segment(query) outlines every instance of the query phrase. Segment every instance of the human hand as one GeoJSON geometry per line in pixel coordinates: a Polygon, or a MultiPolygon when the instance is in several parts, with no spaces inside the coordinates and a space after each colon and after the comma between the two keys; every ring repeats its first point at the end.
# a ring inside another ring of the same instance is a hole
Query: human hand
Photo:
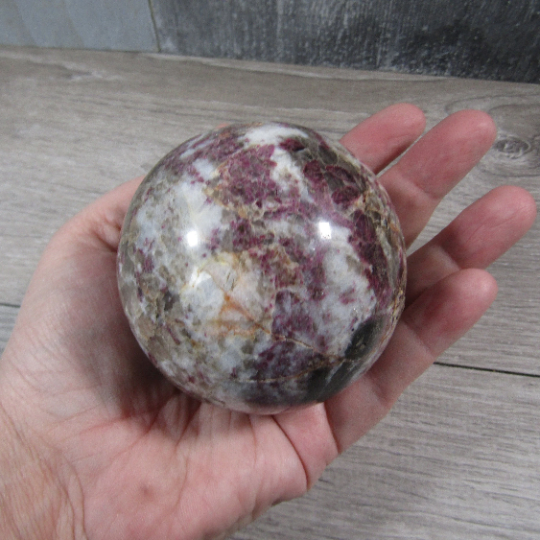
{"type": "MultiPolygon", "coordinates": [[[[495,298],[496,282],[483,269],[513,245],[533,223],[536,208],[530,195],[515,187],[497,188],[472,205],[426,245],[409,257],[407,305],[388,348],[367,374],[328,402],[271,416],[254,416],[232,412],[193,400],[169,384],[146,359],[133,338],[120,304],[116,282],[116,253],[123,219],[140,178],[116,188],[77,215],[55,235],[42,257],[23,302],[17,323],[0,363],[0,538],[62,538],[149,540],[221,537],[258,516],[274,503],[304,494],[330,462],[372,427],[386,414],[405,388],[477,321],[495,298]]],[[[495,127],[487,114],[467,110],[450,116],[413,145],[425,127],[423,114],[413,106],[402,104],[387,108],[356,127],[342,139],[343,144],[376,172],[382,170],[412,144],[406,155],[380,176],[395,205],[409,246],[422,230],[439,201],[480,159],[494,141],[495,127]]]]}

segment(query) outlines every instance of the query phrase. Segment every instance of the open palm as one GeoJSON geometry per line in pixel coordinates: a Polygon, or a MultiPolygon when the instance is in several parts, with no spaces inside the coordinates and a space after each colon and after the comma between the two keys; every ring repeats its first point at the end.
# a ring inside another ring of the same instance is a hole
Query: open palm
{"type": "MultiPolygon", "coordinates": [[[[402,392],[433,360],[472,326],[493,301],[497,289],[493,279],[484,269],[521,237],[534,220],[535,210],[531,196],[516,187],[498,188],[469,207],[429,243],[410,256],[406,310],[387,349],[370,371],[354,384],[325,403],[272,416],[254,416],[228,411],[191,399],[170,385],[153,367],[138,348],[122,311],[116,284],[116,250],[125,213],[140,179],[133,180],[104,196],[67,223],[53,238],[42,258],[23,303],[17,324],[0,363],[0,398],[4,435],[12,438],[11,448],[28,458],[40,487],[26,487],[40,493],[37,502],[27,494],[18,498],[41,509],[29,508],[26,522],[10,514],[11,531],[17,530],[22,537],[151,540],[219,537],[248,522],[277,502],[302,495],[318,478],[328,463],[380,420],[402,392]]],[[[492,144],[496,130],[489,116],[476,111],[462,111],[447,118],[412,146],[406,155],[379,177],[392,198],[409,245],[422,230],[439,201],[479,160],[492,144]]],[[[402,104],[385,109],[353,129],[341,142],[378,173],[408,148],[424,130],[424,115],[414,106],[402,104]]]]}

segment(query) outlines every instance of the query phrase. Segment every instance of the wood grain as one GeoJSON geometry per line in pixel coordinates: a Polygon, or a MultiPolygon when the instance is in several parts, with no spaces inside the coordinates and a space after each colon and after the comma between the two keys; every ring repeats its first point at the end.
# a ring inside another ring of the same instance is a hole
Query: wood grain
{"type": "MultiPolygon", "coordinates": [[[[481,163],[440,205],[416,246],[421,244],[475,199],[498,185],[510,183],[528,188],[540,203],[538,144],[540,129],[540,94],[538,86],[234,61],[189,58],[163,55],[7,48],[0,48],[0,222],[0,349],[5,343],[32,273],[50,236],[75,213],[117,184],[145,172],[167,151],[189,137],[223,122],[278,118],[307,125],[337,138],[365,117],[396,101],[408,101],[423,107],[430,127],[455,110],[473,107],[491,112],[500,128],[497,142],[481,163]]],[[[501,285],[498,300],[479,325],[445,354],[433,368],[408,390],[390,416],[327,471],[320,482],[305,498],[275,507],[267,516],[233,538],[350,539],[531,539],[540,536],[540,462],[537,412],[540,407],[540,368],[538,363],[540,306],[540,243],[538,222],[524,239],[491,268],[501,285]]]]}
{"type": "Polygon", "coordinates": [[[540,436],[537,428],[538,378],[479,373],[443,366],[434,366],[404,394],[388,417],[328,469],[307,497],[277,506],[251,526],[233,536],[235,540],[262,538],[285,540],[309,539],[370,540],[464,540],[532,540],[540,535],[540,515],[537,510],[540,490],[540,436]]]}
{"type": "Polygon", "coordinates": [[[375,0],[264,0],[253,2],[248,0],[181,2],[174,0],[151,0],[162,51],[199,56],[238,58],[312,65],[326,65],[357,68],[528,82],[538,82],[540,78],[538,27],[540,12],[536,0],[470,0],[466,2],[451,2],[436,0],[382,2],[375,0]]]}
{"type": "Polygon", "coordinates": [[[195,2],[181,2],[177,0],[76,0],[65,2],[50,0],[3,0],[0,4],[0,44],[116,50],[157,51],[197,56],[232,58],[311,65],[318,65],[527,82],[538,82],[540,78],[540,41],[538,37],[540,11],[537,0],[471,0],[455,3],[444,0],[432,0],[379,2],[375,0],[261,0],[254,2],[247,0],[199,0],[195,2]]]}
{"type": "Polygon", "coordinates": [[[116,0],[112,2],[105,0],[73,0],[68,2],[49,0],[1,0],[0,5],[0,43],[4,45],[33,45],[43,47],[56,47],[148,51],[157,51],[157,40],[154,29],[150,8],[147,0],[116,0]]]}
{"type": "MultiPolygon", "coordinates": [[[[540,201],[537,135],[540,131],[540,98],[537,86],[390,74],[227,61],[217,61],[157,55],[130,55],[115,53],[66,52],[7,48],[0,55],[0,104],[4,116],[0,131],[0,239],[6,262],[0,269],[0,300],[19,305],[39,255],[55,230],[78,210],[118,183],[146,172],[161,155],[185,139],[222,122],[275,119],[304,123],[337,139],[359,121],[387,105],[403,100],[418,104],[426,113],[430,126],[455,110],[471,107],[483,109],[494,115],[500,127],[499,139],[486,158],[440,206],[419,242],[424,241],[474,200],[495,186],[510,183],[528,188],[540,201]]],[[[538,352],[540,342],[537,331],[539,258],[538,223],[530,234],[492,269],[501,284],[499,297],[486,322],[471,333],[467,348],[453,349],[443,361],[540,375],[538,352]],[[516,288],[515,274],[520,274],[520,286],[516,288]]]]}

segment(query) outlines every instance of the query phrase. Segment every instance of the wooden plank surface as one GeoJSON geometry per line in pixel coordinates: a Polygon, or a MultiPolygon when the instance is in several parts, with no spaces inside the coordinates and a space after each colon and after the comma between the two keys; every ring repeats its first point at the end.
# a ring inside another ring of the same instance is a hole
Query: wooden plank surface
{"type": "MultiPolygon", "coordinates": [[[[135,54],[5,48],[0,49],[0,251],[0,346],[5,342],[39,255],[54,231],[77,211],[120,182],[147,171],[160,156],[183,140],[219,123],[263,119],[280,119],[306,124],[336,138],[373,112],[396,101],[408,101],[423,107],[430,126],[453,111],[474,106],[492,113],[499,126],[498,140],[484,160],[440,206],[419,242],[424,241],[476,198],[496,186],[508,183],[524,186],[540,201],[540,92],[538,86],[244,62],[135,54]]],[[[540,405],[539,331],[540,301],[537,283],[540,277],[539,224],[491,269],[500,282],[499,298],[481,323],[453,348],[405,394],[392,414],[332,467],[306,498],[276,507],[267,516],[234,538],[312,538],[530,539],[540,537],[540,477],[540,444],[537,415],[540,405]]]]}
{"type": "Polygon", "coordinates": [[[436,365],[404,394],[388,417],[328,469],[318,484],[304,498],[277,506],[250,527],[234,535],[234,539],[311,540],[465,540],[532,540],[540,537],[540,516],[538,510],[540,495],[540,440],[538,430],[539,379],[490,373],[489,384],[485,373],[469,372],[464,376],[461,369],[436,365]]]}
{"type": "Polygon", "coordinates": [[[68,2],[51,0],[1,0],[0,5],[0,44],[9,45],[33,45],[43,47],[58,47],[145,51],[157,51],[157,41],[148,0],[72,0],[68,2]]]}
{"type": "MultiPolygon", "coordinates": [[[[0,131],[0,159],[2,179],[0,184],[1,242],[10,263],[0,269],[0,298],[11,304],[19,303],[40,253],[49,237],[65,220],[106,190],[133,176],[143,174],[165,152],[183,140],[221,122],[277,118],[306,124],[337,138],[360,120],[385,106],[398,101],[411,101],[424,108],[431,126],[452,111],[472,107],[488,110],[496,119],[500,132],[498,141],[479,167],[448,197],[435,214],[421,242],[471,202],[495,186],[510,182],[528,188],[540,201],[539,172],[540,95],[537,86],[383,74],[318,68],[297,68],[277,65],[189,59],[165,56],[13,49],[7,48],[0,54],[0,104],[3,110],[0,131]]],[[[532,232],[492,269],[502,284],[499,299],[483,325],[471,333],[470,347],[451,356],[451,361],[489,368],[539,374],[537,325],[539,259],[538,222],[532,232]],[[516,273],[520,274],[520,286],[516,289],[516,273]]]]}

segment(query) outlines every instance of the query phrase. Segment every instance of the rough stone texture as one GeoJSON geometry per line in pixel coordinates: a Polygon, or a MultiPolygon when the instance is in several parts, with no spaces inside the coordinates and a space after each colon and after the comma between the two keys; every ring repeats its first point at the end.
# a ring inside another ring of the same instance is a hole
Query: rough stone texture
{"type": "Polygon", "coordinates": [[[403,236],[387,195],[370,171],[339,145],[333,144],[309,129],[280,123],[235,125],[191,139],[165,156],[143,181],[132,202],[124,226],[118,257],[119,285],[124,308],[139,342],[149,357],[171,381],[191,395],[237,410],[271,413],[294,406],[327,399],[368,369],[382,352],[403,309],[406,274],[403,236]]]}
{"type": "Polygon", "coordinates": [[[540,79],[540,40],[539,36],[540,4],[537,0],[469,0],[461,2],[442,0],[391,1],[367,0],[201,0],[194,1],[163,0],[0,0],[0,43],[4,45],[21,45],[122,50],[155,51],[200,57],[249,59],[258,61],[328,66],[537,83],[540,79]]]}
{"type": "Polygon", "coordinates": [[[538,82],[540,78],[540,42],[539,35],[540,5],[538,0],[470,0],[463,2],[449,2],[445,0],[396,1],[384,2],[377,0],[237,0],[204,0],[196,2],[180,2],[176,0],[152,0],[154,19],[161,51],[198,56],[238,58],[297,64],[324,65],[364,69],[528,82],[538,82]]]}

